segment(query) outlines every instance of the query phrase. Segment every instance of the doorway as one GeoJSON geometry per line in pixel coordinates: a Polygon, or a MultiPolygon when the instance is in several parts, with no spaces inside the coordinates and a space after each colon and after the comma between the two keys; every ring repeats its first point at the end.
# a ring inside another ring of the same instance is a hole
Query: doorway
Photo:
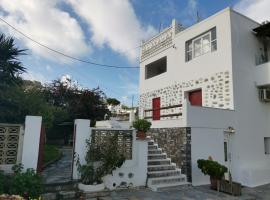
{"type": "Polygon", "coordinates": [[[188,95],[189,101],[192,106],[202,106],[202,90],[200,89],[196,90],[195,90],[188,92],[188,95]]]}

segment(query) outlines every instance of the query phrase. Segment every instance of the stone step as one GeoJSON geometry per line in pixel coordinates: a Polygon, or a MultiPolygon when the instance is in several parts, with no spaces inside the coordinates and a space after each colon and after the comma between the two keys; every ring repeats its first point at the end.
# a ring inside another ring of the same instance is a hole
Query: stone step
{"type": "Polygon", "coordinates": [[[167,157],[166,153],[161,153],[163,154],[152,154],[148,155],[148,160],[164,159],[168,158],[167,157]]]}
{"type": "Polygon", "coordinates": [[[150,140],[149,142],[148,140],[148,145],[154,145],[156,143],[152,140],[150,140]]]}
{"type": "Polygon", "coordinates": [[[158,145],[154,144],[155,145],[148,145],[148,150],[154,150],[158,149],[158,145]]]}
{"type": "Polygon", "coordinates": [[[159,171],[174,170],[176,169],[176,166],[174,165],[148,165],[148,172],[159,171]]]}
{"type": "Polygon", "coordinates": [[[76,191],[58,191],[60,192],[56,192],[46,193],[42,194],[41,196],[43,200],[60,200],[58,199],[65,200],[69,200],[80,199],[80,194],[81,196],[80,192],[76,191]]]}
{"type": "Polygon", "coordinates": [[[110,192],[108,191],[101,191],[99,192],[88,192],[83,194],[82,196],[84,196],[86,200],[101,199],[105,199],[110,197],[110,192]]]}
{"type": "Polygon", "coordinates": [[[58,198],[61,199],[71,200],[74,199],[78,199],[78,196],[76,191],[60,191],[58,195],[58,198]]]}
{"type": "Polygon", "coordinates": [[[187,182],[176,182],[174,183],[163,184],[155,185],[150,185],[148,186],[151,190],[156,191],[163,191],[164,189],[173,188],[177,188],[175,187],[179,188],[179,186],[184,187],[184,186],[188,186],[191,184],[187,182]]]}
{"type": "Polygon", "coordinates": [[[164,159],[160,159],[152,160],[148,160],[148,165],[170,165],[171,164],[171,160],[168,158],[164,159]]]}
{"type": "Polygon", "coordinates": [[[182,183],[186,183],[186,176],[181,174],[182,175],[172,176],[166,177],[150,178],[148,180],[149,185],[156,185],[167,184],[182,183]]]}
{"type": "Polygon", "coordinates": [[[160,149],[154,149],[152,150],[148,150],[148,155],[155,154],[162,154],[162,150],[160,149]]]}
{"type": "Polygon", "coordinates": [[[174,170],[166,170],[160,171],[148,172],[147,175],[148,173],[148,178],[154,178],[163,177],[176,176],[181,175],[181,171],[180,169],[176,169],[174,170]]]}
{"type": "Polygon", "coordinates": [[[49,193],[53,192],[68,191],[76,191],[78,187],[77,186],[77,182],[68,182],[64,183],[56,183],[48,184],[44,184],[44,192],[49,193]]]}

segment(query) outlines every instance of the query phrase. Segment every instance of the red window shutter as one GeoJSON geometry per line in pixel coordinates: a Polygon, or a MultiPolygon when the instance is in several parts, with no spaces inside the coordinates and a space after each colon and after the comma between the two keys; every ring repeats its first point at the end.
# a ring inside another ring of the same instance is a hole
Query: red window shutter
{"type": "Polygon", "coordinates": [[[153,111],[152,118],[154,120],[160,120],[160,99],[159,97],[157,98],[152,99],[152,107],[153,111]]]}
{"type": "Polygon", "coordinates": [[[200,89],[198,90],[189,92],[189,100],[191,105],[196,106],[202,106],[202,90],[200,89]]]}

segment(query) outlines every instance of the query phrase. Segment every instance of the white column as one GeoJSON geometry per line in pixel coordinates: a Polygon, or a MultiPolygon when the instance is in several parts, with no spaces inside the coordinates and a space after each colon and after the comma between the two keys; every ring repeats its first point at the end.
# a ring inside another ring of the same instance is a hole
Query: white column
{"type": "Polygon", "coordinates": [[[32,168],[36,171],[37,167],[39,152],[40,136],[41,132],[42,118],[41,116],[26,116],[25,124],[25,128],[23,144],[22,155],[22,162],[25,171],[28,168],[32,168]]]}
{"type": "Polygon", "coordinates": [[[129,118],[129,122],[132,124],[135,119],[135,113],[133,109],[131,111],[130,109],[129,118]]]}
{"type": "Polygon", "coordinates": [[[75,122],[75,129],[74,127],[75,133],[74,132],[75,136],[74,147],[74,152],[76,156],[74,156],[73,165],[73,171],[72,175],[73,179],[79,179],[79,175],[77,166],[76,163],[78,157],[81,165],[85,164],[85,157],[87,150],[86,140],[89,139],[90,139],[91,134],[90,131],[90,120],[82,119],[76,119],[75,122]]]}

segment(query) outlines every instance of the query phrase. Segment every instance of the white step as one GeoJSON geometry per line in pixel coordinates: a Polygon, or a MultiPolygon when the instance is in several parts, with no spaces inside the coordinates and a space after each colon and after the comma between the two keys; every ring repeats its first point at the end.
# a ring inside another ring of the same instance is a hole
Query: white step
{"type": "Polygon", "coordinates": [[[167,154],[166,153],[163,153],[159,154],[148,154],[148,160],[162,159],[166,159],[167,158],[167,154]]]}
{"type": "Polygon", "coordinates": [[[169,165],[148,165],[148,172],[161,171],[171,170],[175,170],[176,168],[176,166],[171,164],[169,165]],[[164,168],[166,169],[163,169],[164,168]]]}
{"type": "Polygon", "coordinates": [[[154,178],[148,178],[147,185],[150,188],[155,191],[157,191],[159,189],[166,187],[170,187],[175,186],[188,184],[186,180],[186,176],[182,174],[181,175],[175,176],[166,177],[154,178]]]}
{"type": "Polygon", "coordinates": [[[181,169],[176,168],[178,169],[169,170],[153,171],[147,173],[149,178],[167,177],[181,175],[181,169]]]}
{"type": "Polygon", "coordinates": [[[153,159],[149,160],[148,161],[148,165],[156,165],[169,164],[167,165],[171,164],[171,159],[169,158],[165,158],[167,159],[155,159],[151,160],[153,159]]]}
{"type": "Polygon", "coordinates": [[[167,184],[153,185],[147,186],[153,191],[158,191],[160,189],[172,187],[187,185],[191,184],[187,182],[177,182],[175,183],[167,184]]]}

